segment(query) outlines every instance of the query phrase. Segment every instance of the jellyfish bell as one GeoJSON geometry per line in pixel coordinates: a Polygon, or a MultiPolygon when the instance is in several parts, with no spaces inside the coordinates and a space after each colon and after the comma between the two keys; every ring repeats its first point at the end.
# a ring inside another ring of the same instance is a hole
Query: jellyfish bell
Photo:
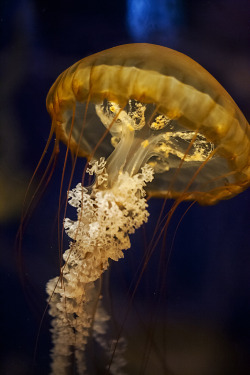
{"type": "MultiPolygon", "coordinates": [[[[118,260],[130,246],[129,235],[148,220],[146,195],[155,197],[174,198],[178,200],[193,200],[203,204],[213,204],[222,199],[231,198],[249,186],[249,170],[250,135],[248,122],[230,96],[208,72],[187,56],[164,47],[146,44],[130,44],[116,47],[85,58],[63,72],[54,83],[47,97],[47,107],[52,119],[52,130],[56,136],[56,146],[61,140],[72,153],[75,161],[77,157],[86,157],[90,165],[83,171],[95,176],[95,181],[88,189],[81,183],[85,178],[79,177],[80,183],[68,193],[68,203],[76,208],[78,217],[76,221],[64,219],[64,229],[72,241],[63,256],[64,262],[61,269],[61,277],[50,280],[47,285],[49,309],[52,320],[52,373],[66,373],[73,352],[76,360],[79,374],[86,373],[85,350],[91,328],[95,338],[106,352],[109,345],[104,339],[108,318],[100,299],[100,287],[97,282],[108,267],[110,259],[118,260]]],[[[122,372],[124,361],[122,357],[124,346],[121,338],[116,345],[116,355],[112,355],[109,371],[113,374],[122,372]]]]}
{"type": "Polygon", "coordinates": [[[90,56],[79,61],[60,75],[50,90],[47,99],[47,108],[52,118],[53,127],[57,138],[67,144],[71,150],[79,156],[85,156],[89,159],[105,157],[109,171],[114,179],[121,169],[132,174],[137,172],[144,163],[149,162],[156,172],[153,181],[146,188],[149,195],[176,198],[185,192],[185,199],[192,199],[204,204],[212,204],[221,199],[227,199],[237,194],[249,186],[249,124],[233,100],[217,81],[203,68],[189,57],[168,48],[149,44],[131,44],[115,47],[90,56]],[[204,164],[198,174],[187,189],[187,183],[200,164],[204,164]]]}

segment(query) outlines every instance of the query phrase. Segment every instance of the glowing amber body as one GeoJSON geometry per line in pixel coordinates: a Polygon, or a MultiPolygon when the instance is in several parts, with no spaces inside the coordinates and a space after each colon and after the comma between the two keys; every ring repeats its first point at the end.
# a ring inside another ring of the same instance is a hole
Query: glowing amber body
{"type": "MultiPolygon", "coordinates": [[[[177,167],[169,162],[169,169],[157,176],[147,189],[149,195],[187,199],[194,199],[204,204],[212,204],[221,199],[227,199],[237,194],[249,186],[250,168],[250,139],[249,125],[234,101],[218,82],[203,68],[189,57],[168,48],[149,44],[133,44],[115,47],[90,56],[78,62],[61,74],[52,87],[47,98],[47,108],[52,118],[52,123],[57,139],[69,145],[70,150],[74,152],[78,149],[78,156],[94,157],[91,153],[97,144],[101,137],[94,125],[87,118],[76,121],[71,138],[69,140],[69,129],[75,107],[83,102],[87,114],[89,105],[98,105],[106,100],[123,108],[132,100],[144,105],[154,106],[158,116],[163,115],[165,120],[172,121],[174,132],[180,131],[186,136],[195,132],[212,144],[216,150],[211,160],[189,160],[183,151],[177,167]],[[91,130],[93,134],[91,142],[87,140],[91,145],[87,146],[78,138],[83,126],[83,137],[91,130]],[[196,185],[189,186],[191,177],[195,175],[196,185]],[[195,173],[203,162],[204,166],[196,177],[195,173]],[[174,179],[180,180],[173,183],[174,179]]],[[[164,156],[174,154],[176,160],[178,153],[178,144],[175,151],[169,151],[164,156]]],[[[147,140],[147,136],[141,136],[142,142],[147,140]]],[[[180,143],[179,136],[173,142],[180,143]]],[[[110,138],[102,141],[110,144],[110,138]]],[[[155,134],[153,129],[149,136],[155,134]]],[[[113,148],[107,147],[112,153],[113,148]]],[[[149,118],[146,126],[150,125],[149,118]]],[[[98,157],[103,156],[101,151],[98,157]]],[[[190,136],[189,143],[193,141],[190,136]]],[[[171,132],[172,141],[174,136],[171,132]]],[[[161,157],[163,152],[161,148],[161,157]]]]}

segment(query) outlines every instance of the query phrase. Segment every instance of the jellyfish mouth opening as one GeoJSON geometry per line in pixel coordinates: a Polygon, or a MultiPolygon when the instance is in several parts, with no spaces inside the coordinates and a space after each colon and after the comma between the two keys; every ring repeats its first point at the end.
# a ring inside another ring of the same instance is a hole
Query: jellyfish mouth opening
{"type": "Polygon", "coordinates": [[[111,187],[121,173],[127,173],[131,176],[135,175],[147,162],[153,169],[155,174],[165,174],[171,170],[179,168],[183,160],[190,165],[204,162],[214,150],[214,145],[210,142],[200,133],[188,130],[181,126],[172,118],[159,112],[155,104],[146,104],[136,100],[130,99],[125,107],[121,107],[116,103],[111,101],[105,100],[101,103],[95,105],[95,111],[102,124],[109,130],[110,136],[110,143],[114,148],[108,157],[106,167],[108,175],[108,186],[111,187]]]}
{"type": "Polygon", "coordinates": [[[213,204],[217,201],[234,195],[237,190],[237,182],[244,179],[244,175],[236,168],[231,151],[227,152],[228,142],[230,141],[231,133],[227,136],[229,141],[221,142],[219,138],[213,137],[213,132],[206,132],[206,114],[198,123],[188,117],[188,114],[182,113],[171,103],[158,104],[152,100],[128,98],[127,100],[107,97],[103,99],[104,93],[101,98],[90,95],[87,101],[76,101],[74,110],[68,108],[63,112],[62,125],[65,140],[69,140],[71,132],[72,143],[68,142],[71,151],[80,156],[87,156],[89,160],[100,160],[101,156],[105,158],[108,177],[108,182],[106,187],[111,188],[121,173],[127,173],[131,176],[139,172],[145,164],[149,164],[154,170],[154,179],[146,187],[149,196],[175,198],[182,196],[185,200],[195,200],[203,204],[213,204]],[[77,147],[79,153],[75,152],[77,147]]]}

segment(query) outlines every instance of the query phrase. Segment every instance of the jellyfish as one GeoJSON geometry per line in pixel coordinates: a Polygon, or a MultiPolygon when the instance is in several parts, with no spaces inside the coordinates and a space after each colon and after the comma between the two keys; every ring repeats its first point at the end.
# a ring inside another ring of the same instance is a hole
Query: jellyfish
{"type": "MultiPolygon", "coordinates": [[[[165,47],[147,44],[129,44],[115,47],[82,59],[61,74],[50,89],[47,98],[47,108],[52,120],[51,135],[56,134],[55,151],[61,141],[72,155],[72,179],[77,158],[85,157],[88,163],[74,188],[69,185],[66,201],[78,212],[76,221],[65,217],[63,227],[70,240],[69,247],[62,255],[60,274],[47,283],[49,313],[52,318],[51,327],[53,347],[51,353],[51,374],[67,374],[75,361],[78,375],[87,373],[86,345],[91,334],[107,353],[110,349],[110,343],[104,340],[110,318],[102,303],[102,275],[108,268],[111,261],[119,261],[131,246],[130,235],[149,220],[147,198],[152,197],[173,198],[175,202],[165,224],[165,229],[176,206],[182,201],[195,201],[201,204],[210,205],[238,194],[250,185],[250,135],[249,124],[231,97],[213,77],[197,63],[183,54],[165,47]],[[90,176],[90,182],[86,184],[86,174],[90,176]]],[[[124,357],[126,341],[120,336],[115,345],[114,353],[106,371],[111,374],[125,374],[126,363],[124,357]]]]}

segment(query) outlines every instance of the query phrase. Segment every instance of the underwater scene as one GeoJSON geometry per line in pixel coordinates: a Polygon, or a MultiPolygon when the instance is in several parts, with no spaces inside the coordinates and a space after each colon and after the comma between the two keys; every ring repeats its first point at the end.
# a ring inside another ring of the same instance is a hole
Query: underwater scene
{"type": "Polygon", "coordinates": [[[153,375],[246,375],[250,373],[250,189],[250,90],[250,38],[249,29],[250,5],[247,0],[192,1],[174,0],[68,1],[14,0],[0,3],[1,32],[0,37],[1,94],[0,131],[0,274],[1,280],[0,375],[84,375],[153,375]]]}

